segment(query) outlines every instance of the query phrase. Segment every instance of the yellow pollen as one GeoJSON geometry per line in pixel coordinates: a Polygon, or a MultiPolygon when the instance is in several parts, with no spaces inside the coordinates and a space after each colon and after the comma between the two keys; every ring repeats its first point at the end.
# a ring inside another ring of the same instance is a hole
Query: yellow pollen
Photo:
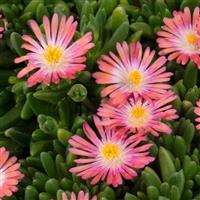
{"type": "Polygon", "coordinates": [[[129,75],[129,77],[133,85],[137,86],[141,84],[142,80],[142,76],[140,72],[137,70],[132,71],[129,75]]]}
{"type": "Polygon", "coordinates": [[[102,149],[102,154],[104,158],[109,159],[119,158],[119,146],[117,145],[108,143],[108,144],[105,145],[102,149]]]}
{"type": "Polygon", "coordinates": [[[148,121],[150,116],[148,111],[147,108],[144,107],[140,105],[135,105],[137,106],[132,107],[130,111],[129,119],[128,119],[133,126],[138,127],[145,125],[148,121]]]}
{"type": "Polygon", "coordinates": [[[191,44],[197,43],[196,42],[197,38],[196,35],[192,34],[188,34],[187,37],[187,41],[191,44]]]}
{"type": "Polygon", "coordinates": [[[58,63],[62,55],[62,51],[61,48],[57,47],[48,46],[44,53],[44,56],[47,61],[52,64],[58,63]]]}
{"type": "Polygon", "coordinates": [[[139,118],[143,117],[146,113],[146,112],[145,108],[144,108],[140,106],[136,107],[134,107],[131,112],[131,116],[134,118],[139,118]]]}

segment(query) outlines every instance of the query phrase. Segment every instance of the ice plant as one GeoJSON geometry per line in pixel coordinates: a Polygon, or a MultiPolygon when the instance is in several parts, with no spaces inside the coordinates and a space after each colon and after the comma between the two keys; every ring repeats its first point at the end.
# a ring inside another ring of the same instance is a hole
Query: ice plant
{"type": "Polygon", "coordinates": [[[0,16],[0,38],[4,37],[3,36],[4,30],[5,32],[5,27],[3,26],[7,25],[7,22],[3,19],[3,15],[1,13],[0,16]]]}
{"type": "Polygon", "coordinates": [[[13,157],[9,158],[9,152],[3,147],[1,147],[0,150],[0,199],[7,196],[8,197],[12,196],[13,192],[15,192],[18,190],[17,185],[20,182],[24,175],[19,171],[20,164],[18,163],[16,163],[17,158],[15,157],[13,157]]]}
{"type": "Polygon", "coordinates": [[[28,35],[23,35],[22,38],[25,42],[21,47],[29,51],[26,55],[20,57],[15,59],[15,63],[18,63],[26,61],[28,62],[26,67],[21,70],[18,74],[18,78],[22,77],[34,70],[34,72],[28,79],[28,86],[30,87],[38,83],[42,83],[49,86],[51,81],[58,85],[60,78],[74,79],[76,77],[76,73],[82,70],[86,67],[84,63],[86,60],[85,54],[95,45],[91,42],[92,36],[91,32],[86,33],[86,34],[76,41],[74,43],[70,44],[75,33],[77,25],[77,23],[71,15],[67,20],[66,16],[62,16],[60,22],[59,19],[58,14],[54,14],[51,22],[45,15],[43,18],[43,22],[45,33],[45,35],[43,35],[38,25],[34,20],[30,20],[29,24],[35,35],[38,41],[37,41],[28,35]]]}
{"type": "Polygon", "coordinates": [[[199,69],[200,67],[200,47],[199,42],[200,34],[200,30],[198,27],[198,22],[200,18],[199,11],[199,7],[195,8],[192,17],[188,7],[186,7],[182,13],[181,11],[177,12],[175,11],[173,14],[173,18],[164,18],[163,20],[165,24],[164,26],[161,26],[161,30],[157,33],[159,37],[157,40],[159,47],[163,49],[158,53],[161,55],[168,55],[168,59],[171,60],[176,59],[177,63],[180,63],[184,65],[190,60],[194,61],[198,66],[199,69]]]}
{"type": "Polygon", "coordinates": [[[196,103],[197,106],[195,107],[194,112],[197,116],[198,117],[194,120],[198,123],[196,126],[197,130],[200,130],[200,101],[199,99],[196,103]]]}
{"type": "Polygon", "coordinates": [[[161,121],[162,119],[167,120],[173,120],[177,118],[176,111],[169,103],[173,101],[176,97],[173,92],[168,91],[158,100],[146,100],[142,97],[131,97],[124,102],[125,103],[116,107],[109,103],[102,103],[98,110],[98,115],[103,118],[102,124],[109,127],[116,127],[120,128],[123,133],[124,130],[130,130],[133,134],[138,132],[143,133],[149,132],[153,135],[157,137],[160,132],[163,133],[170,134],[171,130],[168,125],[161,121]]]}
{"type": "Polygon", "coordinates": [[[162,65],[164,65],[167,59],[163,56],[154,61],[152,61],[154,57],[155,51],[151,51],[148,46],[143,53],[142,46],[139,42],[136,43],[132,42],[129,48],[128,43],[124,42],[121,44],[117,43],[116,47],[119,57],[110,51],[109,55],[102,55],[101,59],[98,62],[100,71],[93,74],[97,84],[103,84],[107,86],[101,91],[101,96],[104,97],[110,95],[111,99],[120,101],[127,97],[131,94],[137,95],[141,95],[145,98],[157,99],[162,94],[171,87],[167,82],[170,80],[171,73],[166,71],[166,67],[162,65]]]}
{"type": "Polygon", "coordinates": [[[95,196],[90,199],[89,197],[89,193],[87,193],[89,192],[85,193],[82,191],[81,190],[78,194],[77,198],[76,195],[73,191],[71,194],[71,195],[70,199],[69,199],[64,191],[62,194],[62,200],[97,200],[97,197],[95,196]]]}
{"type": "Polygon", "coordinates": [[[69,144],[73,147],[68,150],[73,154],[78,155],[82,157],[73,161],[79,165],[70,169],[70,172],[75,173],[80,176],[84,179],[92,179],[90,184],[96,184],[102,180],[106,180],[107,184],[112,185],[115,187],[123,183],[123,179],[130,180],[134,179],[137,175],[136,169],[142,168],[147,165],[155,159],[150,156],[148,151],[152,144],[139,144],[143,141],[148,140],[145,136],[136,134],[134,135],[129,135],[128,133],[121,135],[117,130],[105,129],[102,125],[102,123],[98,117],[94,115],[94,122],[98,131],[99,137],[97,135],[91,128],[88,123],[84,123],[83,128],[84,132],[87,137],[89,141],[77,135],[75,135],[69,140],[69,144]]]}

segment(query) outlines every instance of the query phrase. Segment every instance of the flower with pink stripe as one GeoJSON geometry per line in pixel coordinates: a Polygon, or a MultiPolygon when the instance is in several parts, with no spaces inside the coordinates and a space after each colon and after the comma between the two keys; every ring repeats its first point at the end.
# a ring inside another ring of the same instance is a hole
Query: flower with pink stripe
{"type": "Polygon", "coordinates": [[[21,47],[29,51],[26,55],[20,57],[15,59],[15,63],[19,63],[21,62],[28,61],[27,66],[21,70],[18,74],[18,79],[28,74],[32,71],[35,71],[28,79],[28,86],[30,87],[38,83],[42,83],[49,86],[51,82],[58,84],[61,78],[73,79],[76,77],[76,73],[81,71],[85,69],[85,64],[83,64],[86,60],[85,54],[95,45],[92,42],[92,33],[90,32],[87,33],[75,42],[71,44],[72,39],[75,33],[77,27],[77,23],[72,16],[67,19],[66,20],[66,16],[62,16],[60,22],[58,14],[54,14],[51,22],[45,15],[43,18],[43,23],[44,27],[45,35],[41,32],[39,25],[33,20],[29,20],[29,24],[35,35],[38,41],[37,41],[28,35],[23,35],[22,38],[25,42],[21,47]]]}
{"type": "Polygon", "coordinates": [[[150,156],[148,151],[153,144],[140,144],[140,143],[148,140],[147,137],[140,134],[131,135],[127,132],[124,134],[120,134],[117,130],[113,129],[105,129],[102,125],[102,121],[96,116],[94,116],[94,122],[98,131],[99,137],[97,135],[91,128],[88,123],[84,123],[83,128],[85,134],[89,141],[77,135],[72,136],[68,143],[73,147],[68,150],[73,154],[83,157],[77,159],[73,161],[79,165],[70,169],[70,172],[75,173],[80,176],[84,179],[92,179],[90,184],[96,184],[100,181],[106,180],[107,184],[112,185],[115,187],[123,183],[123,179],[131,180],[138,175],[135,169],[139,169],[144,167],[154,160],[154,158],[150,156]]]}
{"type": "Polygon", "coordinates": [[[171,134],[171,129],[168,125],[160,120],[172,120],[177,119],[176,110],[172,108],[172,105],[169,105],[176,97],[172,91],[168,91],[158,100],[146,100],[142,97],[132,98],[132,97],[126,100],[123,105],[115,106],[109,103],[102,103],[98,110],[98,115],[102,117],[102,124],[111,128],[116,128],[116,127],[120,128],[119,131],[122,135],[125,131],[129,130],[133,133],[146,133],[148,132],[155,136],[158,136],[158,133],[163,132],[161,133],[171,134]]]}
{"type": "Polygon", "coordinates": [[[82,191],[81,190],[78,194],[77,198],[76,195],[73,191],[71,194],[71,196],[69,199],[64,191],[62,194],[62,200],[97,200],[97,197],[95,196],[90,199],[89,197],[89,193],[87,193],[89,192],[85,193],[82,191]]]}
{"type": "Polygon", "coordinates": [[[167,82],[170,80],[171,73],[166,71],[166,67],[162,65],[164,65],[166,61],[166,57],[161,57],[156,60],[152,61],[154,59],[155,51],[150,51],[150,48],[148,46],[143,53],[142,46],[139,42],[136,43],[132,42],[129,48],[128,43],[124,42],[121,44],[117,43],[116,47],[119,57],[110,51],[109,55],[102,55],[101,59],[98,62],[100,71],[94,73],[93,76],[96,80],[96,84],[102,84],[107,86],[102,90],[101,95],[102,97],[109,96],[114,101],[121,102],[130,95],[134,94],[135,96],[140,95],[145,98],[156,99],[160,97],[164,92],[171,87],[167,82]]]}
{"type": "Polygon", "coordinates": [[[15,192],[18,190],[17,185],[21,180],[24,176],[19,170],[20,166],[20,164],[18,163],[16,163],[17,158],[15,157],[13,157],[9,158],[9,152],[3,147],[1,147],[0,150],[0,199],[2,199],[4,197],[11,197],[14,191],[15,192]]]}
{"type": "Polygon", "coordinates": [[[190,10],[187,6],[182,13],[180,10],[179,12],[175,11],[173,13],[173,18],[164,18],[163,20],[165,24],[164,26],[161,26],[161,30],[156,34],[159,36],[157,40],[159,46],[162,50],[158,53],[161,55],[168,55],[168,60],[171,60],[176,59],[177,63],[185,65],[189,60],[191,60],[195,62],[198,66],[199,69],[200,67],[200,46],[199,44],[200,34],[198,26],[199,20],[200,20],[199,7],[195,8],[192,17],[191,14],[190,10]]]}
{"type": "Polygon", "coordinates": [[[7,24],[5,19],[4,19],[2,14],[0,14],[0,22],[2,23],[0,27],[0,38],[3,38],[3,34],[5,31],[5,25],[7,24]]]}

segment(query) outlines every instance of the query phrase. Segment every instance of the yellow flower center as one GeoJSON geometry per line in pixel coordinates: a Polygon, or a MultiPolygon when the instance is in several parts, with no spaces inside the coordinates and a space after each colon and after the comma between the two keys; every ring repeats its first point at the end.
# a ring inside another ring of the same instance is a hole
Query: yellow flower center
{"type": "Polygon", "coordinates": [[[140,118],[144,116],[146,112],[144,111],[146,111],[145,108],[144,108],[140,106],[141,107],[137,106],[139,107],[134,107],[131,112],[132,117],[135,118],[140,118]]]}
{"type": "Polygon", "coordinates": [[[147,108],[144,107],[140,105],[135,105],[137,106],[132,107],[130,113],[130,119],[131,117],[130,121],[133,126],[143,126],[149,119],[149,113],[147,109],[147,108]]]}
{"type": "Polygon", "coordinates": [[[129,78],[133,85],[138,86],[140,85],[142,81],[142,77],[141,73],[137,70],[132,71],[129,75],[129,78]]]}
{"type": "Polygon", "coordinates": [[[119,158],[119,146],[115,144],[111,144],[109,143],[105,145],[102,149],[102,154],[104,158],[109,159],[119,158]]]}
{"type": "Polygon", "coordinates": [[[48,46],[44,53],[44,56],[47,61],[52,64],[58,63],[62,55],[62,51],[60,47],[58,47],[48,46]]]}
{"type": "Polygon", "coordinates": [[[186,38],[187,38],[188,43],[193,44],[195,44],[197,39],[196,35],[189,33],[191,34],[188,34],[186,38]]]}

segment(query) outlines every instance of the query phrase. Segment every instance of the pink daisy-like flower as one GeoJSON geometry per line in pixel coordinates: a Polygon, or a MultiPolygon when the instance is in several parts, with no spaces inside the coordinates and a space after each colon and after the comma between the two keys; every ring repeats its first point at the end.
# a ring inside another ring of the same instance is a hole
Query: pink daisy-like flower
{"type": "Polygon", "coordinates": [[[15,59],[15,63],[19,63],[21,62],[28,61],[28,65],[17,74],[19,79],[33,70],[38,70],[28,78],[28,86],[30,87],[38,83],[42,83],[49,86],[51,81],[58,85],[60,78],[74,79],[76,77],[76,73],[83,70],[86,66],[82,63],[86,61],[85,55],[94,45],[92,42],[92,33],[90,32],[87,33],[82,37],[70,45],[71,42],[76,30],[77,24],[74,20],[72,16],[67,19],[63,15],[59,23],[58,14],[54,14],[51,22],[45,15],[43,18],[43,22],[45,33],[45,35],[43,35],[38,24],[34,20],[30,20],[29,24],[35,35],[38,41],[37,41],[28,35],[23,35],[22,38],[25,42],[21,47],[29,51],[26,55],[20,57],[15,59]]]}
{"type": "MultiPolygon", "coordinates": [[[[4,37],[3,36],[3,32],[5,31],[5,28],[1,26],[0,29],[0,38],[4,37]]],[[[0,21],[2,19],[3,15],[0,14],[0,21]]]]}
{"type": "Polygon", "coordinates": [[[131,94],[138,95],[138,94],[146,98],[156,99],[168,89],[171,87],[167,82],[170,80],[171,73],[166,71],[166,67],[162,65],[164,65],[166,61],[166,57],[161,57],[153,62],[152,61],[154,57],[155,51],[150,51],[150,47],[147,47],[143,54],[142,46],[139,42],[135,43],[133,41],[130,45],[130,49],[126,41],[121,44],[117,44],[116,46],[119,57],[110,51],[109,56],[103,55],[99,61],[98,61],[100,72],[96,72],[92,75],[96,80],[96,84],[104,84],[108,86],[103,89],[101,93],[102,98],[109,95],[114,101],[114,99],[120,102],[126,98],[131,94]]]}
{"type": "Polygon", "coordinates": [[[0,199],[7,196],[8,197],[12,196],[12,193],[17,191],[18,190],[17,185],[21,180],[24,176],[19,170],[20,166],[20,164],[15,162],[18,160],[16,159],[18,158],[14,157],[9,158],[9,152],[3,147],[1,147],[0,150],[0,199]]]}
{"type": "Polygon", "coordinates": [[[83,138],[75,134],[69,141],[69,143],[73,148],[68,149],[71,153],[76,155],[83,156],[83,158],[76,159],[74,162],[78,164],[78,166],[71,168],[69,172],[76,173],[78,177],[80,175],[83,179],[87,179],[91,178],[91,184],[95,184],[102,180],[106,180],[107,184],[112,185],[115,187],[123,183],[123,178],[127,180],[131,180],[138,175],[135,170],[137,168],[142,168],[147,165],[155,159],[150,156],[148,151],[152,144],[146,144],[138,146],[142,141],[147,141],[147,137],[142,135],[137,134],[128,136],[128,133],[122,135],[117,131],[113,129],[104,129],[100,120],[97,116],[94,116],[94,121],[99,134],[100,134],[100,139],[97,135],[91,128],[88,123],[84,123],[83,128],[85,134],[89,140],[88,142],[83,138]]]}
{"type": "Polygon", "coordinates": [[[149,132],[153,135],[157,137],[159,132],[170,134],[172,129],[167,125],[161,121],[162,119],[171,120],[175,119],[179,116],[176,115],[176,110],[172,108],[172,105],[168,105],[168,103],[172,102],[176,97],[172,91],[168,91],[158,100],[146,100],[140,96],[136,98],[132,97],[126,100],[123,105],[117,106],[117,107],[111,104],[107,103],[102,103],[98,110],[98,115],[103,118],[102,124],[111,128],[118,127],[122,128],[118,131],[124,132],[124,130],[129,130],[133,133],[138,133],[136,132],[143,133],[149,132]]]}
{"type": "Polygon", "coordinates": [[[200,130],[200,101],[199,99],[196,103],[197,106],[195,107],[194,112],[197,116],[198,117],[194,120],[198,123],[196,126],[197,130],[200,130]]]}
{"type": "MultiPolygon", "coordinates": [[[[89,193],[85,193],[82,191],[81,190],[76,198],[76,196],[74,192],[71,193],[71,198],[69,199],[64,191],[62,194],[62,200],[90,200],[89,195],[89,193]]],[[[95,195],[92,199],[91,197],[91,200],[97,200],[97,198],[95,195]]]]}
{"type": "Polygon", "coordinates": [[[199,7],[196,7],[194,11],[193,16],[191,16],[190,10],[187,6],[182,13],[181,11],[178,12],[174,11],[173,14],[173,18],[164,18],[163,20],[165,24],[164,26],[160,26],[162,30],[157,33],[159,37],[157,40],[159,47],[163,49],[158,53],[161,55],[169,55],[168,58],[170,60],[176,59],[178,64],[179,63],[185,65],[189,60],[190,59],[195,62],[198,66],[199,69],[200,67],[200,44],[199,46],[200,33],[198,30],[198,21],[200,20],[199,7]]]}

